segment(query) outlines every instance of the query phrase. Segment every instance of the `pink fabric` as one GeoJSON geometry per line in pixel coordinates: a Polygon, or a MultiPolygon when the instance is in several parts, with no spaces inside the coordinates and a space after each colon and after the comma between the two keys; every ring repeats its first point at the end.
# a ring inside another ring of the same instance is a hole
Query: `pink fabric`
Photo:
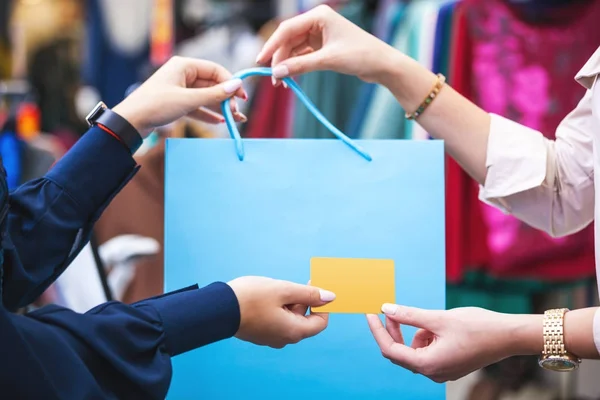
{"type": "Polygon", "coordinates": [[[269,77],[262,77],[257,87],[256,97],[254,98],[245,135],[248,138],[283,138],[291,136],[290,128],[292,92],[281,85],[277,87],[273,86],[269,77]]]}
{"type": "MultiPolygon", "coordinates": [[[[584,89],[574,82],[574,77],[600,43],[600,2],[595,2],[562,26],[549,25],[545,26],[531,25],[521,20],[500,0],[464,0],[472,46],[472,86],[473,100],[487,111],[501,115],[542,132],[549,138],[553,139],[555,130],[559,123],[575,106],[584,93],[584,89]]],[[[504,277],[531,277],[546,280],[587,277],[594,275],[594,244],[592,227],[566,238],[553,239],[543,232],[536,230],[490,206],[481,203],[484,220],[488,228],[488,244],[491,255],[489,270],[492,275],[504,277]]]]}

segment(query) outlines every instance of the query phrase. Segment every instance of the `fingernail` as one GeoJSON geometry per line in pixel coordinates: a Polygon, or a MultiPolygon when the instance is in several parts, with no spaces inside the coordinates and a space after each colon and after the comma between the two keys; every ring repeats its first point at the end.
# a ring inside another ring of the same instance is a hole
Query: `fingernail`
{"type": "Polygon", "coordinates": [[[223,85],[225,92],[229,94],[233,93],[239,89],[242,85],[242,80],[238,78],[236,78],[225,82],[223,85]]]}
{"type": "Polygon", "coordinates": [[[336,297],[336,296],[333,292],[321,289],[319,289],[321,302],[322,301],[325,302],[329,302],[334,300],[336,297]]]}
{"type": "Polygon", "coordinates": [[[259,64],[259,63],[262,58],[262,53],[263,52],[259,53],[256,59],[255,63],[258,64],[259,64]]]}
{"type": "Polygon", "coordinates": [[[271,77],[272,85],[275,86],[277,82],[276,83],[276,79],[275,77],[271,77]]]}
{"type": "Polygon", "coordinates": [[[385,305],[384,303],[381,309],[384,314],[390,315],[394,315],[396,312],[398,307],[396,306],[398,305],[392,304],[386,303],[385,305]]]}
{"type": "Polygon", "coordinates": [[[235,114],[240,118],[241,122],[247,122],[248,119],[247,118],[244,114],[240,112],[236,112],[235,114]]]}
{"type": "Polygon", "coordinates": [[[285,77],[289,74],[289,70],[287,66],[285,65],[278,65],[274,67],[272,71],[274,77],[277,78],[281,78],[285,77]]]}
{"type": "Polygon", "coordinates": [[[287,83],[283,81],[282,82],[282,83],[285,89],[286,88],[287,90],[288,86],[287,83]]]}

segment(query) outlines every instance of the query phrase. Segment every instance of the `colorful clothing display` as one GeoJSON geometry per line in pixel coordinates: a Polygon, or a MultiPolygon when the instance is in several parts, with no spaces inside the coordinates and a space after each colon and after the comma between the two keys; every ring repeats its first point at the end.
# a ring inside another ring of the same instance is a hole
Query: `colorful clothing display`
{"type": "MultiPolygon", "coordinates": [[[[534,24],[523,21],[501,0],[463,0],[461,7],[465,10],[471,57],[457,58],[465,70],[470,71],[469,82],[473,101],[489,112],[498,114],[542,132],[550,139],[555,139],[555,130],[560,122],[578,103],[586,90],[573,82],[573,77],[597,47],[600,40],[600,26],[597,22],[600,12],[600,2],[592,3],[559,26],[534,24]]],[[[480,203],[485,223],[488,229],[487,241],[491,257],[486,267],[491,274],[501,277],[516,277],[537,278],[549,281],[562,281],[588,277],[594,274],[593,248],[593,234],[591,226],[581,232],[564,238],[554,239],[545,234],[490,206],[480,203]]]]}
{"type": "MultiPolygon", "coordinates": [[[[310,73],[300,77],[299,82],[302,89],[316,106],[331,123],[341,129],[345,127],[354,108],[354,103],[361,89],[363,82],[355,76],[338,74],[330,71],[319,71],[310,73]]],[[[311,115],[302,103],[297,103],[294,109],[293,137],[300,138],[333,138],[331,132],[311,115]]],[[[341,14],[365,30],[371,30],[373,15],[369,13],[367,5],[363,2],[349,4],[341,10],[341,14]]]]}
{"type": "MultiPolygon", "coordinates": [[[[520,19],[521,15],[503,0],[484,2],[473,0],[428,0],[415,2],[380,1],[374,15],[361,1],[345,5],[341,12],[367,30],[373,19],[373,33],[426,66],[445,75],[454,89],[488,110],[502,113],[527,125],[540,127],[551,136],[558,123],[574,105],[582,90],[569,81],[598,42],[595,38],[582,39],[586,33],[600,30],[591,26],[593,17],[576,18],[559,29],[520,19]],[[551,99],[542,104],[537,92],[531,90],[551,80],[561,83],[552,84],[552,92],[560,94],[561,99],[551,99]],[[535,80],[541,76],[531,64],[544,59],[543,65],[551,79],[535,80]],[[582,47],[575,55],[565,56],[572,42],[581,39],[582,47]],[[537,46],[548,34],[552,34],[553,46],[537,46]],[[516,89],[499,97],[497,86],[516,89]],[[502,71],[493,71],[492,65],[503,65],[502,71]],[[504,99],[500,109],[495,99],[504,99]],[[566,34],[559,34],[567,26],[566,34]]],[[[554,240],[520,223],[510,248],[500,248],[497,243],[507,229],[515,229],[514,218],[500,214],[479,201],[479,185],[451,158],[446,155],[446,237],[448,293],[448,306],[469,304],[487,306],[493,309],[507,309],[518,304],[514,311],[531,311],[531,295],[562,287],[558,282],[577,285],[593,276],[591,237],[589,230],[562,241],[554,240]],[[488,288],[514,285],[516,290],[508,294],[497,294],[493,300],[488,288]],[[486,279],[473,279],[475,275],[486,279]]],[[[404,111],[387,88],[370,84],[340,83],[348,77],[328,72],[316,72],[300,78],[301,85],[321,110],[352,137],[364,139],[429,139],[428,135],[417,124],[404,118],[404,111]]],[[[279,101],[260,93],[249,113],[248,137],[270,137],[281,130],[274,125],[277,117],[263,115],[264,110],[279,107],[279,101]]],[[[298,105],[294,108],[294,137],[329,138],[329,134],[298,105]]],[[[598,11],[598,5],[584,10],[594,16],[598,11]]]]}

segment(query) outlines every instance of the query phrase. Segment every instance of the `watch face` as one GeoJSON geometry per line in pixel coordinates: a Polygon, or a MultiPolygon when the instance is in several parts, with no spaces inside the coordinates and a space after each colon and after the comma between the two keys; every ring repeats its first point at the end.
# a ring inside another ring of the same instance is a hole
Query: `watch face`
{"type": "Polygon", "coordinates": [[[563,371],[571,371],[577,368],[576,363],[566,358],[557,357],[555,358],[549,358],[541,361],[540,364],[543,368],[545,368],[549,370],[562,372],[563,371]]]}

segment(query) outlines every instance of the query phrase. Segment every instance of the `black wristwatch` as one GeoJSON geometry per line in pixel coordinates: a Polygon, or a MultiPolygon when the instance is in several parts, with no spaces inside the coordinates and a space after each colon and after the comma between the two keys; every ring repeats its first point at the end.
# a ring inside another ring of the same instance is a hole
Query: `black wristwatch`
{"type": "Polygon", "coordinates": [[[113,134],[117,136],[120,141],[130,150],[131,154],[134,154],[142,144],[143,140],[139,133],[127,120],[111,110],[101,101],[94,108],[87,116],[86,120],[90,127],[98,125],[107,129],[113,134]]]}

